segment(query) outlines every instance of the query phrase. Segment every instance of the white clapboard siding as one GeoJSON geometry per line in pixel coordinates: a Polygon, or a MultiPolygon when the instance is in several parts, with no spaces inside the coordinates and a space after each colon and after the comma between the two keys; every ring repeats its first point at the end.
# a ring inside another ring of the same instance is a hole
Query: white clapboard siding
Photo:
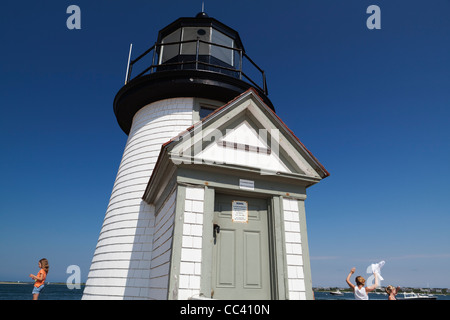
{"type": "Polygon", "coordinates": [[[161,210],[165,210],[155,219],[155,208],[141,200],[163,144],[192,125],[194,98],[174,98],[154,102],[140,109],[135,115],[115,181],[84,291],[83,299],[160,299],[167,294],[167,281],[168,263],[170,255],[167,238],[173,225],[173,211],[176,193],[172,193],[161,210]]]}

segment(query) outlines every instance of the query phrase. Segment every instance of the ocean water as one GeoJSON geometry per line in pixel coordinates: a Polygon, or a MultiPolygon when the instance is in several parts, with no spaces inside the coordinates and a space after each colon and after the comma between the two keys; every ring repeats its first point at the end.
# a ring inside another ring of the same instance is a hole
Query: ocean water
{"type": "MultiPolygon", "coordinates": [[[[39,300],[81,300],[84,288],[82,285],[80,289],[68,289],[65,284],[47,284],[39,296],[39,300]]],[[[32,296],[33,284],[0,284],[0,300],[32,300],[32,296]]]]}
{"type": "MultiPolygon", "coordinates": [[[[62,284],[48,284],[40,295],[38,300],[81,300],[84,288],[82,285],[80,289],[68,289],[66,285],[62,284]]],[[[0,284],[0,300],[31,300],[32,296],[33,284],[0,284]]],[[[353,294],[345,292],[343,296],[338,296],[332,295],[328,292],[315,292],[314,295],[316,300],[354,300],[353,294]]],[[[379,294],[369,293],[369,300],[387,300],[387,295],[379,294]]],[[[450,300],[450,295],[436,295],[437,300],[450,300]]]]}
{"type": "MultiPolygon", "coordinates": [[[[331,295],[329,292],[314,292],[315,299],[318,300],[355,300],[354,298],[354,294],[349,292],[344,292],[344,294],[339,296],[335,295],[331,295]]],[[[379,294],[369,293],[369,300],[386,300],[388,299],[387,295],[379,294]]]]}

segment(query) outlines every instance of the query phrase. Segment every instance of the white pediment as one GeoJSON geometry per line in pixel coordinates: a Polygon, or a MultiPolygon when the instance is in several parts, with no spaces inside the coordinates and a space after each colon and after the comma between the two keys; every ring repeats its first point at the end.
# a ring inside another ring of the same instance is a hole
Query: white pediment
{"type": "Polygon", "coordinates": [[[211,143],[196,155],[196,158],[201,159],[206,163],[237,165],[239,166],[257,168],[263,173],[283,172],[292,173],[292,171],[280,160],[279,155],[270,148],[270,142],[266,140],[272,136],[264,129],[255,129],[245,120],[234,128],[229,128],[225,130],[225,137],[217,139],[217,142],[211,143]]]}
{"type": "Polygon", "coordinates": [[[268,144],[265,140],[263,134],[258,134],[261,132],[257,132],[255,128],[251,127],[248,121],[244,121],[232,129],[227,129],[225,135],[222,140],[229,143],[238,143],[252,146],[262,148],[268,148],[268,144]]]}

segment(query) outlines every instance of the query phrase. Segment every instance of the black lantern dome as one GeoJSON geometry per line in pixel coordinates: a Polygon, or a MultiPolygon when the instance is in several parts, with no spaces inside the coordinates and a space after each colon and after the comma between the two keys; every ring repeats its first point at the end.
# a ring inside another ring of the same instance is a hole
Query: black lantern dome
{"type": "Polygon", "coordinates": [[[159,31],[156,44],[130,62],[125,86],[120,89],[114,100],[114,111],[119,124],[123,131],[128,134],[130,130],[133,117],[138,110],[149,103],[164,99],[178,97],[196,97],[217,100],[225,103],[252,87],[256,90],[268,106],[273,109],[273,105],[269,99],[264,71],[257,66],[246,54],[238,32],[215,19],[210,17],[205,12],[201,12],[192,18],[180,18],[159,31]],[[136,74],[133,78],[132,71],[136,74]]]}

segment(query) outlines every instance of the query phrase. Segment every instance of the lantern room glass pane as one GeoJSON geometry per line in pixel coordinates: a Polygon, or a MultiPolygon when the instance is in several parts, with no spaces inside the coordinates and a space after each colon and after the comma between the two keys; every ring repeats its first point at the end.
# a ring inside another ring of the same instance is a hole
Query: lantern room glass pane
{"type": "MultiPolygon", "coordinates": [[[[211,28],[205,27],[183,27],[182,37],[182,41],[197,40],[197,38],[203,41],[211,42],[211,28]]],[[[187,43],[183,43],[181,46],[181,55],[196,55],[196,49],[197,41],[187,43]]],[[[210,45],[200,42],[199,45],[199,55],[210,55],[210,45]]]]}
{"type": "MultiPolygon", "coordinates": [[[[234,50],[221,47],[212,45],[211,51],[211,55],[216,58],[228,64],[228,65],[233,66],[233,56],[234,56],[233,52],[234,50]]],[[[220,45],[233,48],[234,46],[234,40],[217,30],[213,29],[212,32],[212,42],[220,45]]]]}
{"type": "MultiPolygon", "coordinates": [[[[163,63],[173,58],[178,55],[179,55],[179,44],[174,44],[172,45],[162,45],[161,50],[161,59],[160,63],[163,63]]],[[[165,43],[180,42],[181,30],[182,29],[178,29],[173,32],[164,38],[162,39],[162,43],[165,44],[165,43]]]]}

